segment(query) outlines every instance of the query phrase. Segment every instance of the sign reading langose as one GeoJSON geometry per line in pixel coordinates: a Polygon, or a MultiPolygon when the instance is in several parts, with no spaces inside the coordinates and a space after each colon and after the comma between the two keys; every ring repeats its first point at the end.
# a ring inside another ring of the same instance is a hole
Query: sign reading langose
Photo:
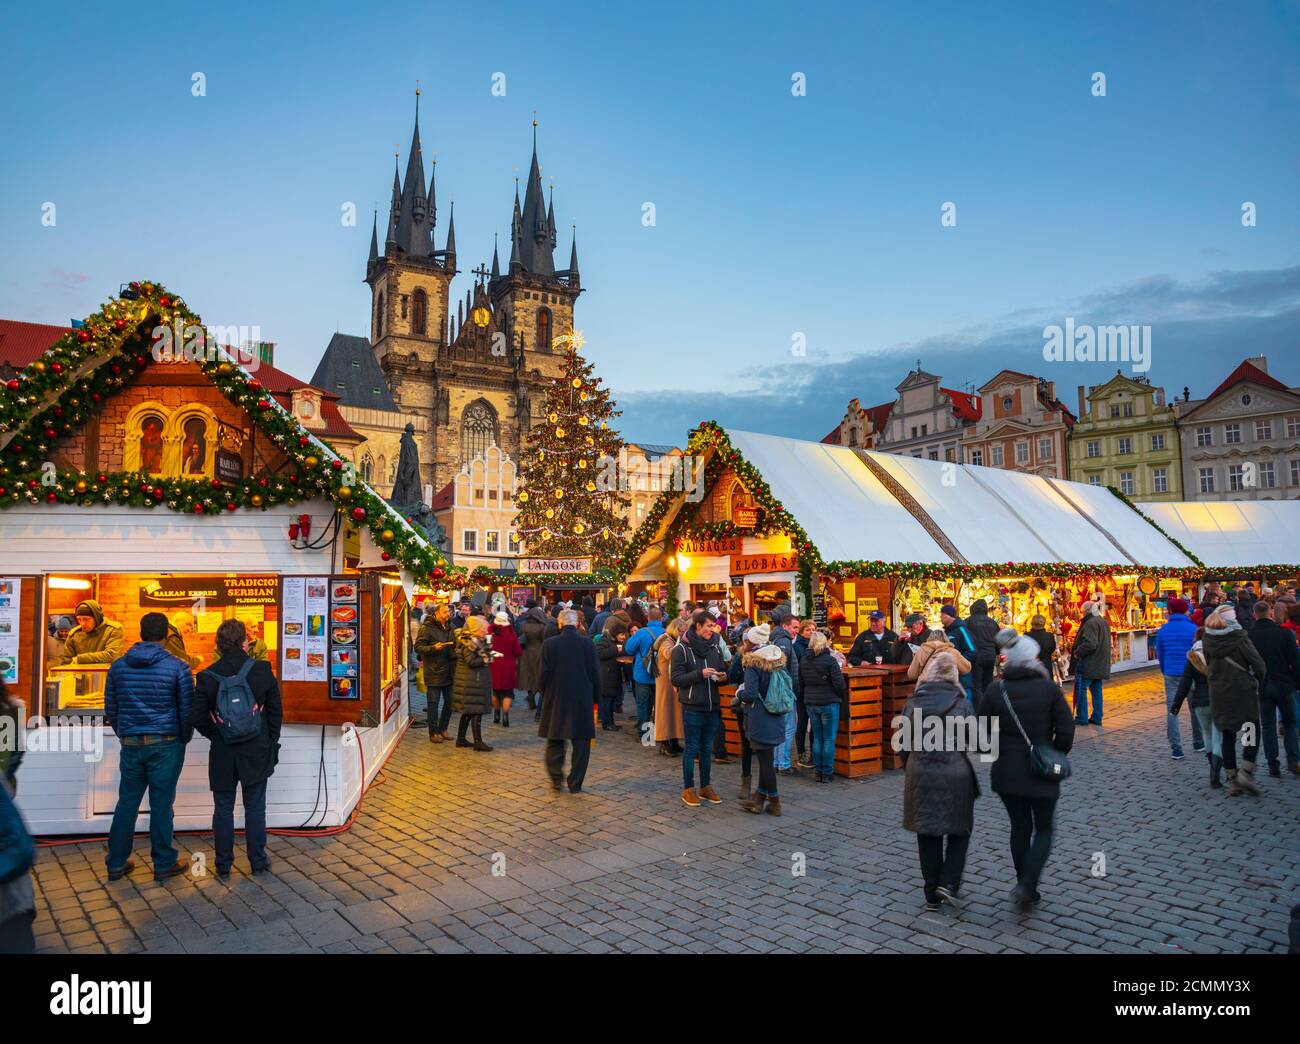
{"type": "Polygon", "coordinates": [[[588,573],[592,571],[592,560],[588,558],[523,558],[520,563],[520,572],[531,574],[551,574],[588,573]]]}

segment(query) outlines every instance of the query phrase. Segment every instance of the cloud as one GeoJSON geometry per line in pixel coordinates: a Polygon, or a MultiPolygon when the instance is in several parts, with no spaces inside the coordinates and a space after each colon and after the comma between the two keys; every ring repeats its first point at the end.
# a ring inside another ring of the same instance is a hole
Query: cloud
{"type": "Polygon", "coordinates": [[[59,289],[75,289],[90,281],[92,277],[85,273],[69,271],[58,267],[50,267],[47,273],[49,278],[47,285],[59,289]]]}
{"type": "Polygon", "coordinates": [[[893,400],[912,360],[920,358],[926,370],[942,375],[946,387],[977,387],[1006,367],[1055,380],[1059,397],[1073,410],[1076,386],[1100,383],[1113,373],[1116,363],[1046,363],[1043,358],[1043,326],[1072,316],[1078,324],[1140,323],[1152,325],[1151,371],[1147,374],[1156,385],[1167,381],[1171,398],[1188,386],[1194,398],[1209,392],[1243,357],[1269,355],[1272,374],[1288,384],[1300,383],[1296,349],[1300,342],[1300,266],[1273,270],[1215,271],[1194,282],[1156,275],[1125,286],[1100,289],[1065,306],[1020,309],[979,325],[836,360],[793,359],[779,366],[730,371],[718,357],[709,360],[718,391],[671,390],[626,393],[620,397],[622,435],[654,443],[682,444],[690,428],[707,418],[727,426],[818,440],[839,423],[849,399],[857,396],[865,406],[893,400]]]}

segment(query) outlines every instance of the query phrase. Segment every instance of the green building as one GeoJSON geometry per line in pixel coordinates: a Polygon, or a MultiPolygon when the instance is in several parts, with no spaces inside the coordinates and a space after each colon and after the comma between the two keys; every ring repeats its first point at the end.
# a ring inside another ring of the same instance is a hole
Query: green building
{"type": "Polygon", "coordinates": [[[1114,486],[1130,497],[1145,501],[1179,501],[1183,499],[1181,456],[1174,408],[1166,404],[1164,389],[1153,387],[1147,379],[1130,377],[1118,372],[1107,382],[1087,389],[1079,385],[1079,417],[1070,434],[1070,480],[1096,485],[1114,486]]]}

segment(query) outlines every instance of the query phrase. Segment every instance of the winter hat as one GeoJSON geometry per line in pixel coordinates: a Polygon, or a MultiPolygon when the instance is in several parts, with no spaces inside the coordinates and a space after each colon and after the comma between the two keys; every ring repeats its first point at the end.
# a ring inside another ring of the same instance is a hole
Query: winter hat
{"type": "Polygon", "coordinates": [[[940,610],[940,615],[945,617],[945,615],[954,619],[958,619],[958,613],[954,606],[945,603],[940,610]]]}
{"type": "Polygon", "coordinates": [[[998,650],[1003,650],[1008,646],[1019,636],[1019,632],[1013,627],[1008,626],[1000,629],[995,636],[995,644],[998,650]]]}
{"type": "Polygon", "coordinates": [[[925,619],[924,615],[920,613],[910,613],[905,619],[905,625],[909,627],[916,623],[924,623],[925,619]]]}
{"type": "Polygon", "coordinates": [[[743,638],[752,645],[759,646],[765,646],[769,644],[771,636],[771,630],[769,625],[765,624],[750,628],[745,633],[743,638]]]}
{"type": "Polygon", "coordinates": [[[1009,668],[1034,669],[1045,675],[1046,669],[1039,658],[1040,648],[1035,640],[1027,636],[1019,636],[1004,648],[1003,653],[1005,666],[1009,668]]]}
{"type": "Polygon", "coordinates": [[[765,660],[776,662],[784,660],[784,654],[777,645],[767,644],[753,651],[750,655],[757,656],[765,660]]]}
{"type": "Polygon", "coordinates": [[[723,617],[723,610],[717,606],[714,605],[709,607],[708,612],[716,619],[723,617]]]}
{"type": "Polygon", "coordinates": [[[959,684],[959,673],[954,656],[946,650],[938,650],[928,658],[918,680],[922,683],[934,681],[955,685],[959,684]]]}
{"type": "Polygon", "coordinates": [[[1169,599],[1167,608],[1170,614],[1184,614],[1188,612],[1190,605],[1188,601],[1180,597],[1174,597],[1169,599]]]}
{"type": "Polygon", "coordinates": [[[501,626],[508,626],[510,623],[510,617],[504,612],[497,612],[493,619],[494,623],[501,626]]]}

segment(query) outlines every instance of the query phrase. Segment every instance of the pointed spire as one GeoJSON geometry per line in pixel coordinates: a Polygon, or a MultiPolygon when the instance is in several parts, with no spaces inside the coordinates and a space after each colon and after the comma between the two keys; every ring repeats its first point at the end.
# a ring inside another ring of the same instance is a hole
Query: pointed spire
{"type": "Polygon", "coordinates": [[[549,238],[550,244],[552,251],[556,246],[556,236],[557,232],[555,220],[553,199],[554,187],[553,182],[550,187],[550,195],[548,213],[547,219],[549,228],[549,238]]]}
{"type": "Polygon", "coordinates": [[[402,190],[398,170],[398,152],[395,150],[395,163],[389,223],[386,238],[386,244],[395,243],[400,214],[402,190]]]}
{"type": "Polygon", "coordinates": [[[456,249],[454,223],[454,197],[450,204],[447,239],[445,249],[446,267],[450,269],[455,269],[456,249]]]}
{"type": "Polygon", "coordinates": [[[570,260],[568,274],[568,285],[572,288],[580,288],[580,281],[577,250],[576,245],[576,225],[574,225],[570,260]]]}
{"type": "Polygon", "coordinates": [[[378,257],[377,224],[377,208],[375,208],[372,226],[372,236],[370,245],[369,262],[375,262],[378,257]]]}
{"type": "Polygon", "coordinates": [[[431,231],[436,227],[436,157],[432,160],[429,186],[427,198],[428,224],[431,231]]]}
{"type": "Polygon", "coordinates": [[[429,225],[421,142],[418,122],[419,90],[417,86],[415,120],[405,177],[401,189],[401,208],[397,226],[396,241],[398,246],[409,255],[424,257],[431,253],[431,225],[429,225]]]}
{"type": "Polygon", "coordinates": [[[525,196],[518,237],[521,263],[524,271],[543,276],[554,276],[553,245],[551,245],[552,229],[546,210],[536,146],[536,119],[534,119],[534,144],[530,168],[525,189],[525,196]]]}
{"type": "Polygon", "coordinates": [[[494,232],[494,250],[492,260],[491,275],[491,279],[495,280],[500,278],[500,272],[498,248],[498,233],[494,232]]]}

